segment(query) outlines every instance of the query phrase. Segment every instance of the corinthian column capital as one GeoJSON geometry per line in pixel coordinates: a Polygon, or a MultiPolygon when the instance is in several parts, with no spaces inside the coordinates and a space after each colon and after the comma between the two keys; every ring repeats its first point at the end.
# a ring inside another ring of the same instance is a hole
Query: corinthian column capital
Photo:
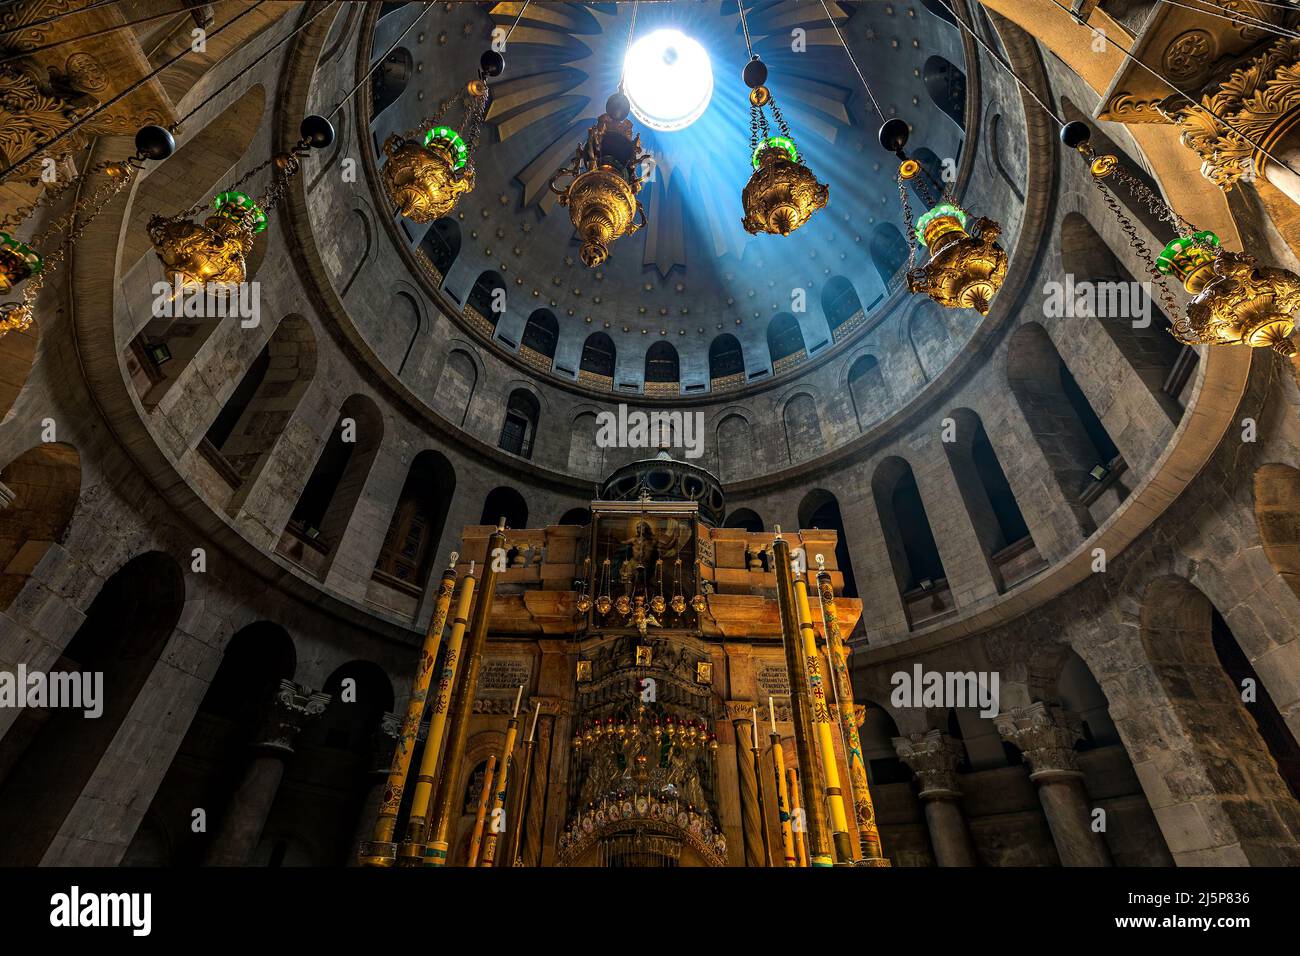
{"type": "Polygon", "coordinates": [[[1059,707],[1038,702],[1025,707],[1013,709],[996,716],[994,722],[999,734],[1022,751],[1025,760],[1031,767],[1031,779],[1037,780],[1046,775],[1079,775],[1074,745],[1082,736],[1078,718],[1059,707]]]}
{"type": "Polygon", "coordinates": [[[318,692],[312,692],[288,680],[282,680],[275,692],[262,727],[255,740],[255,746],[261,750],[291,754],[298,734],[308,719],[318,716],[323,713],[330,699],[330,695],[318,692]]]}
{"type": "Polygon", "coordinates": [[[920,799],[955,798],[961,795],[956,768],[965,756],[964,745],[959,741],[937,729],[924,734],[914,733],[905,737],[893,738],[893,744],[899,759],[915,773],[920,783],[920,799]]]}

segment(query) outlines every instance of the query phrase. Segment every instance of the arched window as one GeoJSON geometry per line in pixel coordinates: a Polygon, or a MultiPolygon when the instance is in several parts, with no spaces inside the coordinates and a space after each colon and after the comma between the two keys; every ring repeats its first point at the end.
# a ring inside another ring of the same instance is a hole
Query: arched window
{"type": "Polygon", "coordinates": [[[491,338],[497,324],[506,307],[506,284],[502,276],[494,271],[485,271],[476,280],[467,298],[463,312],[472,326],[486,337],[491,338]]]}
{"type": "Polygon", "coordinates": [[[458,221],[444,217],[435,221],[420,242],[419,248],[436,274],[436,284],[440,286],[446,275],[456,260],[461,250],[461,233],[458,221]]]}
{"type": "Polygon", "coordinates": [[[616,348],[608,335],[602,332],[596,332],[589,336],[584,343],[579,370],[578,382],[603,391],[612,391],[616,357],[616,348]]]}
{"type": "Polygon", "coordinates": [[[956,409],[949,415],[954,433],[943,444],[944,450],[977,537],[1002,589],[1010,588],[1041,570],[1045,565],[1035,546],[1020,508],[979,416],[969,409],[956,409]]]}
{"type": "MultiPolygon", "coordinates": [[[[97,703],[101,713],[89,720],[82,709],[25,707],[0,742],[0,766],[9,769],[0,787],[0,858],[13,867],[38,865],[117,736],[167,644],[185,604],[185,577],[173,557],[154,551],[133,558],[105,581],[61,656],[51,664],[52,671],[102,674],[102,695],[97,703]]],[[[115,769],[128,774],[129,763],[115,769]]]]}
{"type": "Polygon", "coordinates": [[[897,585],[912,626],[919,626],[953,611],[954,607],[944,568],[911,465],[899,457],[889,457],[879,465],[872,480],[874,502],[880,519],[897,585]]]}
{"type": "MultiPolygon", "coordinates": [[[[835,551],[835,565],[844,577],[843,596],[853,598],[858,596],[849,547],[838,499],[832,494],[820,488],[809,493],[800,504],[798,515],[801,530],[819,529],[836,531],[837,536],[835,551]]],[[[815,561],[815,555],[809,555],[810,563],[815,561]]]]}
{"type": "Polygon", "coordinates": [[[535,396],[525,389],[516,389],[510,394],[498,446],[509,453],[530,459],[537,431],[540,407],[535,396]]]}
{"type": "Polygon", "coordinates": [[[1066,501],[1071,505],[1084,533],[1091,533],[1128,493],[1118,480],[1125,466],[1103,423],[1074,379],[1043,326],[1033,321],[1020,326],[1012,335],[1008,346],[1007,377],[1012,394],[1048,463],[1066,501]]]}
{"type": "Polygon", "coordinates": [[[1191,377],[1197,361],[1196,349],[1181,344],[1172,336],[1169,319],[1083,216],[1072,211],[1062,221],[1060,238],[1062,267],[1067,279],[1064,288],[1073,294],[1073,302],[1061,301],[1062,314],[1098,321],[1173,424],[1181,418],[1183,407],[1180,397],[1191,377]],[[1149,321],[1143,324],[1140,313],[1149,309],[1149,321]]]}
{"type": "Polygon", "coordinates": [[[821,296],[822,309],[832,333],[833,340],[837,342],[861,326],[865,320],[865,314],[859,297],[851,281],[843,276],[835,276],[830,279],[823,289],[821,296]]]}
{"type": "Polygon", "coordinates": [[[767,338],[769,353],[773,368],[773,374],[778,374],[785,369],[801,362],[806,356],[806,349],[801,329],[795,316],[789,313],[777,313],[769,323],[767,329],[767,338]]]}
{"type": "Polygon", "coordinates": [[[559,333],[558,324],[554,314],[547,309],[538,309],[532,313],[525,326],[520,352],[521,357],[529,364],[544,371],[551,371],[559,333]]]}
{"type": "Polygon", "coordinates": [[[374,573],[375,580],[412,600],[402,602],[399,609],[413,616],[433,565],[456,484],[455,472],[449,461],[440,452],[425,450],[416,456],[411,465],[389,525],[374,573]]]}
{"type": "Polygon", "coordinates": [[[942,56],[933,55],[926,60],[922,70],[922,78],[927,91],[935,104],[964,131],[965,120],[966,76],[960,69],[942,56]]]}
{"type": "Polygon", "coordinates": [[[715,392],[742,386],[745,382],[745,367],[742,349],[736,337],[728,333],[719,334],[711,343],[709,350],[709,362],[711,390],[715,392]]]}
{"type": "Polygon", "coordinates": [[[278,552],[318,575],[323,573],[349,522],[383,438],[382,414],[372,400],[362,395],[352,395],[344,402],[337,422],[331,432],[293,511],[277,548],[278,552]]]}
{"type": "Polygon", "coordinates": [[[505,518],[507,528],[514,529],[528,528],[528,507],[524,498],[516,489],[506,486],[501,486],[490,491],[486,497],[480,521],[482,525],[496,525],[500,519],[505,518]]]}
{"type": "Polygon", "coordinates": [[[855,415],[860,428],[865,429],[867,425],[884,417],[890,406],[891,397],[877,358],[873,355],[863,355],[856,360],[850,369],[848,377],[848,388],[855,415]]]}
{"type": "Polygon", "coordinates": [[[584,508],[574,508],[565,512],[556,524],[563,526],[575,526],[584,527],[590,524],[592,519],[590,509],[584,508]]]}
{"type": "Polygon", "coordinates": [[[896,276],[906,265],[909,259],[909,251],[907,243],[901,231],[891,223],[879,223],[873,231],[870,242],[870,253],[872,260],[883,285],[889,286],[896,276]]]}
{"type": "Polygon", "coordinates": [[[373,78],[373,101],[372,116],[377,117],[400,97],[407,87],[414,72],[414,61],[411,53],[406,48],[398,48],[387,55],[375,71],[373,78]]]}
{"type": "Polygon", "coordinates": [[[647,351],[645,361],[645,394],[673,395],[680,392],[680,382],[679,361],[677,351],[670,343],[660,341],[653,344],[647,351]]]}
{"type": "Polygon", "coordinates": [[[0,610],[7,608],[21,591],[31,573],[52,546],[62,540],[73,517],[80,494],[82,479],[79,454],[72,445],[57,442],[39,444],[19,455],[0,472],[0,481],[10,492],[12,499],[0,513],[0,610]]]}

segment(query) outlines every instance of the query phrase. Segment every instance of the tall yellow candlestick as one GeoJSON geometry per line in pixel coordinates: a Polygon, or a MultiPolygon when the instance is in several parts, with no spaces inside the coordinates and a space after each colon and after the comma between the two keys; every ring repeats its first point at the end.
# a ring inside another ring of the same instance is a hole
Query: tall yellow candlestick
{"type": "Polygon", "coordinates": [[[405,840],[398,849],[398,863],[403,866],[420,865],[424,854],[424,834],[433,785],[437,775],[443,727],[446,719],[447,703],[455,673],[465,627],[465,623],[475,586],[472,562],[470,572],[463,580],[455,607],[453,624],[444,656],[444,664],[433,699],[429,706],[432,715],[412,798],[405,840]]]}
{"type": "Polygon", "coordinates": [[[791,809],[792,825],[792,830],[798,867],[808,867],[805,837],[806,826],[802,809],[800,805],[800,790],[797,769],[792,767],[786,770],[791,809]]]}
{"type": "Polygon", "coordinates": [[[839,624],[830,574],[825,569],[823,556],[819,554],[817,560],[819,568],[817,583],[823,618],[827,657],[848,764],[849,782],[858,832],[861,857],[858,865],[889,866],[889,861],[884,856],[874,810],[857,722],[846,650],[839,624]]]}
{"type": "Polygon", "coordinates": [[[440,648],[456,577],[455,564],[459,555],[452,551],[450,567],[444,571],[437,591],[435,607],[421,650],[420,658],[412,681],[407,710],[395,749],[371,842],[361,845],[360,861],[363,866],[380,867],[392,866],[396,862],[397,849],[393,837],[433,671],[440,648]]]}
{"type": "Polygon", "coordinates": [[[495,755],[490,755],[487,761],[484,778],[476,811],[475,821],[470,844],[467,865],[471,867],[477,866],[477,860],[483,833],[489,799],[493,785],[493,777],[497,759],[495,755]]]}
{"type": "Polygon", "coordinates": [[[798,865],[794,844],[789,807],[789,801],[784,770],[784,759],[781,737],[776,728],[774,705],[773,697],[769,697],[769,709],[771,724],[770,737],[777,798],[777,808],[781,826],[784,866],[791,867],[798,865]]]}
{"type": "Polygon", "coordinates": [[[490,866],[494,864],[497,845],[501,834],[505,829],[504,809],[510,773],[513,763],[513,754],[518,728],[518,711],[524,685],[519,685],[513,712],[508,724],[507,732],[500,761],[496,788],[491,810],[491,819],[484,845],[482,866],[490,866]]]}
{"type": "Polygon", "coordinates": [[[830,813],[833,840],[838,861],[843,864],[850,864],[853,858],[846,811],[840,781],[839,768],[834,745],[834,734],[821,671],[820,660],[808,597],[807,583],[801,573],[794,583],[800,630],[802,637],[812,701],[813,720],[825,783],[825,794],[830,813]]]}
{"type": "Polygon", "coordinates": [[[506,865],[513,866],[521,865],[520,849],[525,825],[532,757],[535,742],[536,730],[541,705],[539,701],[535,706],[529,733],[524,745],[524,754],[521,773],[519,779],[516,819],[514,823],[506,865]]]}

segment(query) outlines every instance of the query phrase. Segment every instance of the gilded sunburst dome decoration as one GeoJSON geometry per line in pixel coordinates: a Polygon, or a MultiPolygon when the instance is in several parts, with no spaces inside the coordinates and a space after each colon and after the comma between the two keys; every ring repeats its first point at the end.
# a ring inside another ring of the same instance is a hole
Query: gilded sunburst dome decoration
{"type": "MultiPolygon", "coordinates": [[[[686,356],[723,331],[762,337],[775,316],[817,310],[849,285],[853,329],[903,285],[894,161],[875,142],[879,123],[820,3],[757,0],[745,6],[755,51],[766,63],[790,126],[798,130],[800,156],[830,188],[827,207],[791,236],[748,234],[742,224],[741,192],[752,172],[748,91],[740,76],[748,55],[735,2],[641,2],[632,41],[669,29],[691,40],[706,56],[713,87],[692,122],[648,123],[631,116],[650,158],[642,170],[648,179],[639,195],[648,225],[612,246],[609,259],[594,270],[583,265],[573,224],[547,183],[568,162],[620,84],[632,18],[632,3],[530,3],[474,4],[431,4],[420,10],[416,31],[446,39],[400,99],[373,117],[371,131],[379,142],[475,72],[480,50],[515,24],[505,48],[506,71],[492,83],[492,98],[476,163],[478,186],[455,211],[461,243],[453,282],[458,294],[481,273],[499,274],[513,297],[523,293],[534,308],[549,308],[559,320],[612,334],[666,337],[686,356]]],[[[940,108],[927,72],[927,57],[965,64],[961,35],[919,5],[841,2],[826,3],[860,61],[873,71],[873,87],[885,110],[912,122],[936,172],[958,170],[967,136],[961,125],[964,70],[952,68],[948,93],[959,108],[940,108]]],[[[399,10],[375,31],[372,56],[379,56],[411,21],[399,10]]],[[[810,354],[831,339],[809,333],[804,344],[810,354]]],[[[418,246],[423,229],[406,230],[418,246]]]]}

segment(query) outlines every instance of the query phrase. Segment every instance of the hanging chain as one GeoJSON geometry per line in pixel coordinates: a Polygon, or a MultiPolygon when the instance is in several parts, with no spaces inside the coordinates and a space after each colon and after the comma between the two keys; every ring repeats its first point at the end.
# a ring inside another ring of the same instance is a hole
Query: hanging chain
{"type": "Polygon", "coordinates": [[[900,172],[897,178],[904,223],[904,232],[909,248],[908,272],[915,270],[917,261],[917,239],[913,222],[911,206],[908,196],[907,183],[900,172]]]}

